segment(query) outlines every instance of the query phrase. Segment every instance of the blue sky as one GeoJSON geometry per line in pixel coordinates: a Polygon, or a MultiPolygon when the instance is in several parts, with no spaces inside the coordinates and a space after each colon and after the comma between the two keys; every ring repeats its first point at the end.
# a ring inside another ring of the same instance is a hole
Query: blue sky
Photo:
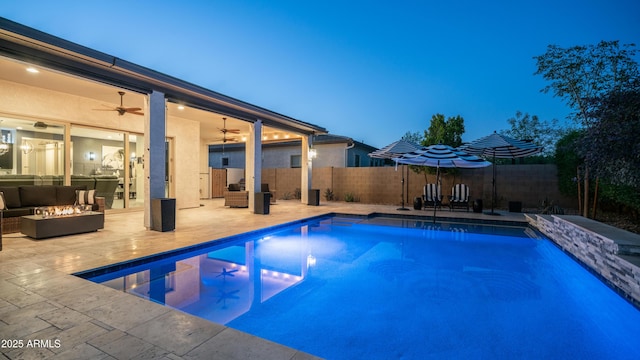
{"type": "Polygon", "coordinates": [[[327,128],[331,133],[348,136],[380,148],[398,139],[408,131],[426,130],[434,113],[464,117],[466,129],[463,140],[470,141],[508,127],[506,120],[520,110],[547,120],[564,120],[570,111],[559,99],[539,91],[546,84],[540,76],[535,76],[535,56],[543,54],[550,43],[565,47],[597,43],[602,40],[618,40],[622,43],[639,43],[640,36],[640,2],[633,0],[534,1],[392,1],[222,1],[146,1],[124,0],[96,1],[50,1],[2,0],[0,16],[274,111],[327,128]]]}

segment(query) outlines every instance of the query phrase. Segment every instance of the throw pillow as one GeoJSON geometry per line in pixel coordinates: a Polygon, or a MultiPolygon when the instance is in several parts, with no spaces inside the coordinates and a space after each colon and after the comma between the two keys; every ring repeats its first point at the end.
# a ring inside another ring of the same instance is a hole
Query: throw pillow
{"type": "Polygon", "coordinates": [[[76,205],[91,205],[95,204],[95,190],[76,190],[76,205]]]}
{"type": "Polygon", "coordinates": [[[0,210],[6,210],[6,204],[3,192],[0,192],[0,210]]]}

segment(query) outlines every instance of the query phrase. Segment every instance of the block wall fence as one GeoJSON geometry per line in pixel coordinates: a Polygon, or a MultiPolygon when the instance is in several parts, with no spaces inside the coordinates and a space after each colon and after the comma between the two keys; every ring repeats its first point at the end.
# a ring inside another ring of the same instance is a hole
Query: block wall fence
{"type": "MultiPolygon", "coordinates": [[[[372,204],[400,205],[402,201],[402,180],[404,175],[405,205],[411,207],[415,198],[422,195],[424,183],[435,183],[435,175],[428,175],[426,181],[423,174],[416,174],[405,166],[401,165],[397,167],[386,167],[312,168],[312,188],[320,189],[321,201],[326,201],[324,194],[326,189],[331,189],[339,202],[344,200],[347,194],[353,195],[358,202],[372,204]]],[[[497,165],[496,186],[497,195],[496,208],[507,209],[509,201],[521,201],[523,208],[540,208],[545,200],[550,201],[566,209],[577,209],[577,201],[573,198],[563,196],[558,189],[557,167],[553,164],[535,165],[497,165]]],[[[491,166],[483,169],[459,169],[456,175],[449,174],[442,177],[442,189],[444,196],[449,195],[454,183],[464,183],[470,186],[470,193],[472,200],[482,198],[485,210],[490,207],[493,170],[491,166]]],[[[270,189],[275,189],[280,199],[287,195],[292,197],[300,186],[301,169],[291,168],[269,168],[262,171],[262,182],[269,184],[270,189]]]]}

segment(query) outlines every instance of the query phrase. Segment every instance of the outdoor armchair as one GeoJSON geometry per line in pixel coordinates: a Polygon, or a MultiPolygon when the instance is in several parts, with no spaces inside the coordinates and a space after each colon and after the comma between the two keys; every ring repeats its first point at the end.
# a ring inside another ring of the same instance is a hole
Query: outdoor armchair
{"type": "Polygon", "coordinates": [[[464,184],[455,184],[452,189],[452,194],[449,198],[449,206],[451,211],[456,207],[462,208],[466,208],[467,212],[469,211],[469,204],[470,200],[469,193],[469,187],[464,184]]]}
{"type": "Polygon", "coordinates": [[[425,185],[423,189],[423,204],[424,208],[429,207],[441,207],[442,203],[442,197],[441,186],[433,183],[425,185]]]}

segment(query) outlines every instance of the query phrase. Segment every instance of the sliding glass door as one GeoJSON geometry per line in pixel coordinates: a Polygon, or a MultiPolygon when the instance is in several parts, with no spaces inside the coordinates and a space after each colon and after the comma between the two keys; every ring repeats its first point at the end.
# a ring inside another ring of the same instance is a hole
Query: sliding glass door
{"type": "Polygon", "coordinates": [[[105,197],[105,208],[110,209],[117,209],[141,207],[144,205],[144,163],[142,155],[144,151],[144,139],[142,135],[77,126],[71,126],[72,166],[71,184],[85,184],[89,187],[93,181],[95,185],[96,195],[105,197]]]}

